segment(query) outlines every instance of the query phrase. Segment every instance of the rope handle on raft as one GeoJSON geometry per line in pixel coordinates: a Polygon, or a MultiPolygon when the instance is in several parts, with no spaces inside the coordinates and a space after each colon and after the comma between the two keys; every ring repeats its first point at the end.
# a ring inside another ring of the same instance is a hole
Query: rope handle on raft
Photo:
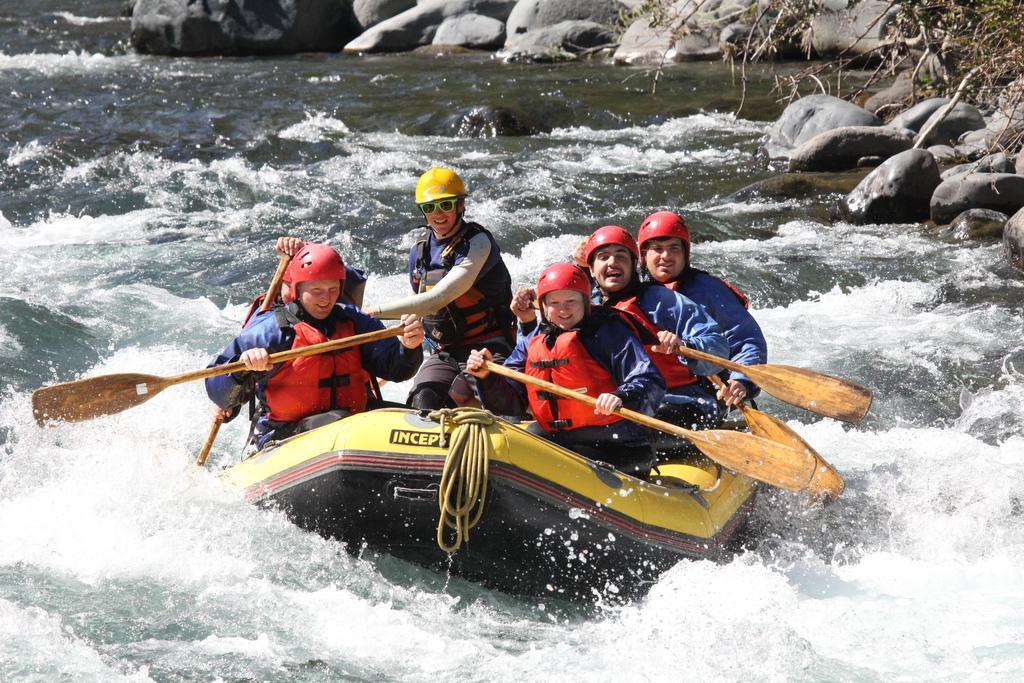
{"type": "Polygon", "coordinates": [[[478,523],[484,512],[488,483],[489,463],[494,451],[489,432],[491,427],[497,420],[490,412],[479,408],[464,407],[453,409],[442,409],[429,413],[427,417],[440,422],[442,445],[446,440],[447,429],[451,428],[451,436],[439,486],[438,499],[440,516],[438,522],[436,539],[439,547],[446,553],[454,553],[464,542],[468,542],[470,529],[478,523]],[[456,533],[451,543],[445,540],[445,529],[453,529],[456,533]]]}

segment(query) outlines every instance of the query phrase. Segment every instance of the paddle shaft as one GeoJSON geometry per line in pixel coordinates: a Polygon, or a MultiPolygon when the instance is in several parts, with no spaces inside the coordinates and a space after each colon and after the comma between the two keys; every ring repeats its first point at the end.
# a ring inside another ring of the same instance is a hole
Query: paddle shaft
{"type": "Polygon", "coordinates": [[[287,254],[280,254],[277,267],[259,308],[259,312],[264,312],[271,308],[276,298],[285,273],[292,257],[287,254]]]}
{"type": "MultiPolygon", "coordinates": [[[[810,455],[775,442],[739,432],[724,430],[697,431],[686,429],[626,408],[620,408],[614,413],[634,422],[688,440],[705,455],[728,468],[764,482],[790,490],[796,491],[804,489],[814,473],[815,460],[810,455]]],[[[487,360],[483,368],[512,379],[544,390],[552,394],[579,401],[592,406],[596,404],[596,398],[511,369],[487,360]]]]}
{"type": "MultiPolygon", "coordinates": [[[[69,421],[81,421],[104,415],[114,414],[145,402],[169,386],[247,370],[244,362],[240,361],[166,377],[136,373],[125,373],[93,377],[39,389],[34,392],[32,398],[33,413],[41,427],[47,419],[69,421]]],[[[269,357],[270,364],[279,364],[300,358],[339,350],[399,335],[404,332],[405,326],[401,325],[274,354],[269,357]]]]}
{"type": "MultiPolygon", "coordinates": [[[[269,362],[274,365],[283,363],[304,357],[322,354],[388,338],[401,335],[404,331],[405,325],[398,326],[361,334],[338,340],[334,340],[269,355],[269,362]]],[[[230,363],[211,367],[162,378],[162,388],[192,381],[224,375],[247,370],[246,365],[242,360],[230,363]]]]}
{"type": "MultiPolygon", "coordinates": [[[[591,406],[595,406],[597,401],[594,397],[561,386],[511,369],[491,361],[486,361],[485,368],[491,371],[526,384],[530,384],[545,391],[562,397],[576,400],[591,406]]],[[[627,408],[621,407],[615,412],[623,417],[632,421],[646,426],[689,439],[692,435],[696,435],[699,439],[703,436],[696,432],[679,427],[627,408]]]]}
{"type": "MultiPolygon", "coordinates": [[[[259,308],[258,312],[265,312],[273,305],[286,270],[291,258],[289,254],[280,254],[277,267],[259,308]]],[[[196,465],[200,467],[204,466],[223,423],[223,418],[219,415],[213,419],[206,439],[196,459],[196,465]]]]}

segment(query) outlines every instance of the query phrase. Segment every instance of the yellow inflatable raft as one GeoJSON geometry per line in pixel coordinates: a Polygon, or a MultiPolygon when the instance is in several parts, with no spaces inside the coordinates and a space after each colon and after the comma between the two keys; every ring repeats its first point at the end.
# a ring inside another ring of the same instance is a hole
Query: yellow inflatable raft
{"type": "MultiPolygon", "coordinates": [[[[476,474],[476,523],[450,555],[438,545],[439,492],[452,438],[450,423],[443,433],[438,417],[401,409],[384,409],[359,414],[292,438],[247,459],[227,470],[226,476],[255,503],[280,507],[300,527],[344,542],[352,548],[365,547],[456,574],[510,593],[590,599],[598,595],[634,596],[680,559],[719,557],[750,514],[756,491],[754,480],[727,471],[699,455],[662,465],[646,482],[569,452],[508,422],[494,420],[477,440],[491,451],[476,474]]],[[[453,531],[446,529],[444,544],[453,548],[453,531]]]]}

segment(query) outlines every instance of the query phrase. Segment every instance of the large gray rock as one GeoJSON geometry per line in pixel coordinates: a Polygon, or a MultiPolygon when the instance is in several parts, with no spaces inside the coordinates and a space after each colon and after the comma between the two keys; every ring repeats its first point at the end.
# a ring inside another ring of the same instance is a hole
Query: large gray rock
{"type": "Polygon", "coordinates": [[[954,148],[948,145],[933,145],[926,148],[934,156],[936,161],[941,164],[954,160],[958,158],[957,154],[954,148]]]}
{"type": "Polygon", "coordinates": [[[137,51],[144,53],[187,56],[284,54],[311,51],[337,51],[358,31],[345,5],[335,0],[172,0],[137,0],[133,11],[131,25],[131,43],[137,51]]]}
{"type": "Polygon", "coordinates": [[[356,21],[362,31],[370,27],[399,14],[415,6],[417,0],[353,0],[352,7],[356,21]]]}
{"type": "MultiPolygon", "coordinates": [[[[982,158],[987,155],[989,151],[988,144],[983,141],[971,140],[959,143],[953,147],[955,155],[959,159],[967,161],[975,161],[982,158]]],[[[969,136],[978,131],[966,134],[969,136]]]]}
{"type": "Polygon", "coordinates": [[[515,0],[428,0],[373,26],[343,47],[345,53],[400,52],[411,50],[419,46],[431,44],[440,25],[447,19],[469,14],[476,14],[504,21],[515,4],[515,0]]]}
{"type": "Polygon", "coordinates": [[[652,25],[653,20],[651,16],[644,16],[631,23],[621,37],[612,59],[618,64],[651,64],[672,63],[676,61],[674,26],[662,24],[652,25]]]}
{"type": "Polygon", "coordinates": [[[674,45],[675,54],[674,61],[678,62],[701,61],[718,61],[723,54],[718,31],[713,29],[698,29],[689,32],[678,39],[674,45]]]}
{"type": "Polygon", "coordinates": [[[1020,175],[1024,175],[1024,148],[1019,152],[1018,152],[1015,158],[1015,173],[1020,175]]]}
{"type": "Polygon", "coordinates": [[[913,138],[904,131],[886,127],[870,126],[848,126],[823,132],[799,146],[792,154],[789,161],[789,171],[837,171],[856,167],[860,158],[874,156],[886,158],[908,149],[913,145],[913,138]]]}
{"type": "Polygon", "coordinates": [[[501,47],[505,39],[505,23],[494,18],[471,13],[445,19],[438,28],[432,41],[433,45],[454,45],[477,49],[485,49],[492,50],[501,47]]]}
{"type": "Polygon", "coordinates": [[[516,37],[512,42],[507,38],[505,47],[498,53],[499,57],[509,61],[522,60],[536,60],[545,61],[579,53],[585,50],[614,44],[615,35],[604,25],[588,21],[564,21],[551,26],[542,27],[516,37]]]}
{"type": "Polygon", "coordinates": [[[723,33],[715,26],[691,26],[683,33],[679,33],[679,26],[662,24],[651,26],[651,16],[645,16],[636,20],[626,31],[620,39],[612,59],[617,63],[629,63],[629,65],[657,65],[682,61],[709,61],[718,59],[722,57],[723,33]]]}
{"type": "MultiPolygon", "coordinates": [[[[652,14],[645,14],[630,24],[621,37],[612,59],[619,64],[658,64],[675,62],[720,59],[723,51],[738,43],[745,43],[751,26],[738,20],[749,19],[750,0],[675,0],[655,22],[652,14]]],[[[770,21],[770,17],[765,15],[764,22],[770,21]]]]}
{"type": "Polygon", "coordinates": [[[963,135],[959,142],[965,147],[990,149],[1011,144],[1020,135],[1024,132],[1024,102],[1014,107],[998,110],[987,120],[987,124],[981,130],[973,130],[963,135]]]}
{"type": "MultiPolygon", "coordinates": [[[[961,102],[957,102],[938,124],[927,133],[923,142],[925,146],[937,144],[946,144],[955,143],[961,135],[967,132],[986,128],[986,122],[981,113],[974,106],[961,102]]],[[[944,107],[935,111],[921,127],[919,132],[926,131],[932,123],[944,115],[944,107]]]]}
{"type": "Polygon", "coordinates": [[[818,55],[828,57],[839,55],[852,56],[864,54],[889,42],[888,33],[889,28],[895,20],[899,8],[897,4],[886,0],[864,0],[851,4],[846,2],[826,4],[824,8],[812,16],[808,32],[811,46],[818,55]]]}
{"type": "Polygon", "coordinates": [[[925,122],[939,109],[950,102],[950,98],[940,97],[925,99],[897,115],[887,125],[897,128],[906,128],[912,130],[916,133],[920,131],[925,122]]]}
{"type": "Polygon", "coordinates": [[[511,47],[523,35],[531,31],[555,25],[565,21],[587,21],[610,27],[618,21],[620,11],[628,9],[627,5],[617,0],[519,0],[509,14],[506,23],[506,46],[511,47]]]}
{"type": "Polygon", "coordinates": [[[823,132],[843,127],[856,126],[882,126],[882,119],[854,104],[829,95],[811,95],[802,98],[788,105],[779,118],[769,129],[762,143],[762,148],[770,158],[788,158],[797,147],[823,132]]]}
{"type": "Polygon", "coordinates": [[[951,235],[960,239],[997,238],[1001,237],[1008,218],[1007,214],[987,209],[968,209],[955,217],[949,227],[951,235]]]}
{"type": "Polygon", "coordinates": [[[908,73],[904,72],[897,76],[893,83],[874,94],[865,101],[863,106],[869,112],[881,115],[880,112],[888,112],[910,102],[913,98],[913,84],[908,73]]]}
{"type": "Polygon", "coordinates": [[[996,153],[987,156],[975,162],[962,164],[949,168],[942,173],[942,179],[944,180],[967,173],[1008,173],[1012,174],[1016,172],[1013,160],[1002,153],[996,153]]]}
{"type": "Polygon", "coordinates": [[[929,216],[929,202],[933,192],[940,182],[939,167],[930,153],[919,149],[909,149],[888,159],[865,177],[839,205],[839,216],[852,223],[902,223],[926,220],[929,216]]]}
{"type": "Polygon", "coordinates": [[[1021,209],[1013,215],[1005,225],[1003,235],[1003,241],[1008,260],[1013,267],[1020,271],[1024,272],[1024,209],[1021,209]]]}
{"type": "Polygon", "coordinates": [[[955,177],[941,182],[931,197],[931,218],[937,224],[942,225],[947,224],[963,211],[972,208],[981,208],[990,209],[1011,215],[1024,206],[1024,176],[1012,174],[974,173],[955,177]]]}

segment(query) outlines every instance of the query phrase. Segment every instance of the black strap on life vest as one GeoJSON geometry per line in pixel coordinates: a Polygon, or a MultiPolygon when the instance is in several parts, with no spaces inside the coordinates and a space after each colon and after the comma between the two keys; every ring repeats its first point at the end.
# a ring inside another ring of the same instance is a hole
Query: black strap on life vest
{"type": "Polygon", "coordinates": [[[531,361],[530,366],[540,369],[546,369],[563,366],[569,364],[570,360],[567,358],[562,358],[558,359],[555,359],[539,361],[531,361]]]}

